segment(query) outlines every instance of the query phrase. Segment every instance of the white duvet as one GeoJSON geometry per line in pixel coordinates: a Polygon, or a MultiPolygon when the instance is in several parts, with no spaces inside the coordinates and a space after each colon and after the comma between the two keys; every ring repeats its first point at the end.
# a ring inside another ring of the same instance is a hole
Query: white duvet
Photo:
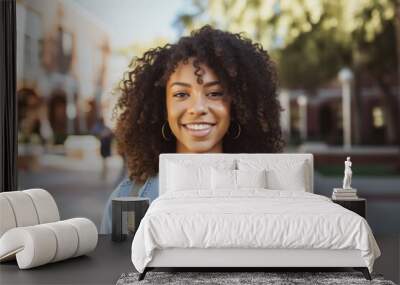
{"type": "Polygon", "coordinates": [[[347,249],[359,249],[367,267],[371,273],[374,261],[381,254],[369,226],[364,218],[334,203],[324,196],[298,191],[283,191],[259,189],[242,190],[238,191],[212,193],[190,191],[166,193],[153,202],[141,222],[132,244],[132,261],[136,269],[141,273],[152,259],[154,250],[168,248],[258,248],[347,249]]]}

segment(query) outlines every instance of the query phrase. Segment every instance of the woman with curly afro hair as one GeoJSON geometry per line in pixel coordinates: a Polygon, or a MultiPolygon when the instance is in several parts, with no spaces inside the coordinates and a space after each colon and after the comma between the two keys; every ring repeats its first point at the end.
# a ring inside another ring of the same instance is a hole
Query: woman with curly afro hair
{"type": "Polygon", "coordinates": [[[279,118],[281,109],[277,96],[277,76],[275,66],[267,52],[259,45],[239,34],[235,34],[215,29],[207,25],[174,43],[146,51],[141,58],[135,58],[119,86],[121,96],[116,106],[118,115],[115,133],[120,153],[124,156],[130,178],[122,182],[111,195],[106,206],[100,233],[111,233],[111,201],[113,197],[134,196],[148,197],[151,201],[158,196],[158,166],[160,153],[218,153],[272,153],[281,152],[283,145],[279,118]]]}

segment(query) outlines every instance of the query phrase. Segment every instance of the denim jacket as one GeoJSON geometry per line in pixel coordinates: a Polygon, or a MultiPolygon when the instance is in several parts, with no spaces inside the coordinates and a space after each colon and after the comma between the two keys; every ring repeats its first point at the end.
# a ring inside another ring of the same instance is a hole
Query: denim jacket
{"type": "MultiPolygon", "coordinates": [[[[132,196],[132,191],[135,182],[127,178],[127,179],[123,180],[111,194],[106,204],[104,211],[100,228],[100,234],[111,234],[112,230],[112,199],[119,197],[125,197],[132,196]]],[[[145,197],[150,199],[150,203],[157,198],[159,193],[158,189],[159,181],[157,176],[149,178],[140,189],[138,196],[141,197],[145,197]]]]}

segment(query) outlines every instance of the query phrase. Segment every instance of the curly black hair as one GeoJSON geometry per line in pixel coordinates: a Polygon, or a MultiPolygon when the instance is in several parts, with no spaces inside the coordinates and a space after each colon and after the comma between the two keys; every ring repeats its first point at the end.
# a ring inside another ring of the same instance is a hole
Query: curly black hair
{"type": "MultiPolygon", "coordinates": [[[[158,173],[159,153],[176,153],[176,140],[167,141],[163,139],[161,129],[167,119],[166,102],[166,82],[180,62],[187,62],[189,58],[195,58],[193,64],[197,71],[200,63],[205,64],[213,70],[220,80],[223,87],[232,98],[231,119],[241,126],[241,135],[236,139],[228,133],[237,133],[237,131],[228,131],[223,140],[223,150],[227,153],[272,153],[281,152],[283,144],[280,123],[280,115],[281,107],[277,97],[277,75],[275,65],[267,52],[260,44],[254,43],[240,33],[236,34],[219,30],[207,25],[187,36],[180,38],[179,42],[148,50],[141,58],[134,58],[118,87],[118,91],[121,95],[115,107],[116,114],[118,114],[115,134],[117,139],[119,152],[125,157],[130,179],[141,182],[158,173]]],[[[197,73],[199,84],[202,79],[197,73]]],[[[238,125],[233,122],[232,127],[238,125]]]]}

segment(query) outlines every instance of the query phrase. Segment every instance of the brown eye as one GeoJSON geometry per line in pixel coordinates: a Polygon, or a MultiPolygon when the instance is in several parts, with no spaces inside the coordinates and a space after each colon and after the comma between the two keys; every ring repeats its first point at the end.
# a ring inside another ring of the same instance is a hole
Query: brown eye
{"type": "Polygon", "coordinates": [[[190,95],[186,94],[188,93],[181,92],[177,92],[179,93],[176,93],[172,96],[178,98],[183,98],[190,95]]]}
{"type": "Polygon", "coordinates": [[[213,98],[218,98],[223,96],[225,94],[222,92],[210,92],[212,93],[208,93],[207,96],[213,98]]]}

